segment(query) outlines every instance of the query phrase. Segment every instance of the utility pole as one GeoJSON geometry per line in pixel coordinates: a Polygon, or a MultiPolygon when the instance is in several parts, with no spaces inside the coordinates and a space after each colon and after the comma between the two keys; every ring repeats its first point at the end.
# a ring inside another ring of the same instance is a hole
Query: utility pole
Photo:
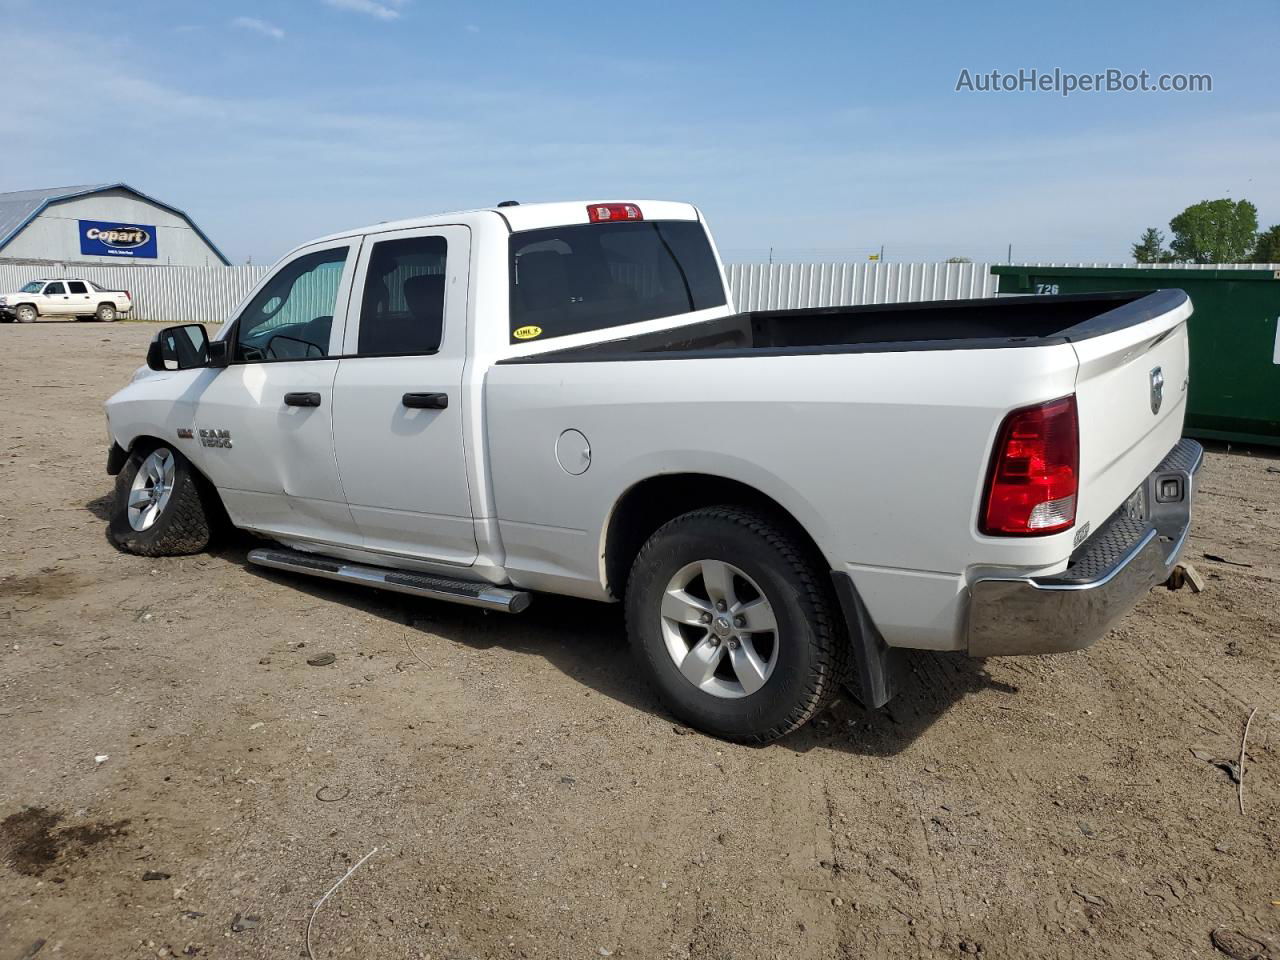
{"type": "Polygon", "coordinates": [[[772,265],[773,259],[773,250],[772,245],[769,249],[768,260],[769,265],[772,265]]]}
{"type": "Polygon", "coordinates": [[[1012,264],[1012,245],[1010,242],[1008,246],[1007,259],[1007,264],[1012,264]]]}
{"type": "Polygon", "coordinates": [[[880,247],[880,250],[878,259],[879,263],[884,261],[884,248],[883,243],[880,247]]]}

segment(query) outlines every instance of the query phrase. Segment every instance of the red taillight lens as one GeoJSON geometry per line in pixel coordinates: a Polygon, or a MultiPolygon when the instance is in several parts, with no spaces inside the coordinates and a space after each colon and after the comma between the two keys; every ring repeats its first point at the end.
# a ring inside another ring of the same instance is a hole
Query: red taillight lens
{"type": "Polygon", "coordinates": [[[989,535],[1042,535],[1062,531],[1074,525],[1079,474],[1078,418],[1075,396],[1067,397],[1014,411],[1007,416],[1001,428],[993,455],[981,525],[982,532],[989,535]]]}
{"type": "Polygon", "coordinates": [[[643,216],[639,207],[630,203],[611,203],[607,204],[594,204],[587,207],[590,223],[636,220],[643,220],[643,216]]]}

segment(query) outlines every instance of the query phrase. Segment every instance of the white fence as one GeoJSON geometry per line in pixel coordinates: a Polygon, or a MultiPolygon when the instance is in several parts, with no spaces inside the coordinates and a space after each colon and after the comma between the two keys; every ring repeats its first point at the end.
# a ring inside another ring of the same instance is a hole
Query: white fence
{"type": "MultiPolygon", "coordinates": [[[[810,307],[978,298],[996,296],[999,278],[990,273],[991,263],[958,263],[834,262],[830,263],[734,264],[725,266],[738,310],[792,309],[810,307]]],[[[1263,270],[1280,270],[1280,264],[1151,264],[1081,263],[1035,263],[1028,266],[1049,267],[1087,267],[1263,270]]]]}
{"type": "Polygon", "coordinates": [[[264,266],[203,267],[170,266],[129,267],[67,266],[0,264],[0,291],[15,291],[27,282],[36,279],[72,276],[88,279],[106,288],[129,290],[135,303],[134,318],[174,323],[201,322],[214,326],[224,322],[247,293],[271,268],[264,266]]]}
{"type": "MultiPolygon", "coordinates": [[[[737,309],[758,310],[989,297],[996,295],[998,283],[987,263],[919,263],[867,262],[863,263],[731,264],[726,269],[737,309]]],[[[0,291],[14,291],[30,280],[71,275],[90,279],[107,288],[129,290],[135,302],[135,318],[173,323],[200,322],[215,326],[224,322],[251,288],[271,269],[265,266],[200,267],[166,266],[142,267],[53,266],[47,265],[0,264],[0,291]]],[[[1280,264],[1185,265],[1177,263],[1176,268],[1280,270],[1280,264]]],[[[1036,264],[1036,266],[1091,266],[1134,267],[1134,264],[1104,263],[1036,264]]]]}
{"type": "Polygon", "coordinates": [[[863,263],[771,264],[733,264],[725,267],[738,310],[760,310],[989,297],[996,295],[997,281],[985,263],[904,263],[869,262],[863,263]]]}

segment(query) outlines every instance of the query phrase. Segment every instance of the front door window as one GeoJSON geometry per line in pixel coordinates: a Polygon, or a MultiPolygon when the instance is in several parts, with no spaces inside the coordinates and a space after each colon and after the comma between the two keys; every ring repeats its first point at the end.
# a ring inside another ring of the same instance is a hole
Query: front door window
{"type": "Polygon", "coordinates": [[[281,268],[258,293],[238,319],[236,334],[235,359],[242,362],[314,359],[328,356],[334,309],[349,248],[341,247],[302,256],[281,268]]]}

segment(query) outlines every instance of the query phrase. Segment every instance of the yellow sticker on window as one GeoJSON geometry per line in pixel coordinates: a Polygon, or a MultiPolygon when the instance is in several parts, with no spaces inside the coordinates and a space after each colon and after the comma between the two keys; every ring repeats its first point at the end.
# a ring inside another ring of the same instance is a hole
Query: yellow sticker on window
{"type": "Polygon", "coordinates": [[[533,325],[528,325],[515,329],[513,333],[514,338],[521,340],[525,340],[537,338],[543,333],[543,329],[539,326],[533,325]]]}

